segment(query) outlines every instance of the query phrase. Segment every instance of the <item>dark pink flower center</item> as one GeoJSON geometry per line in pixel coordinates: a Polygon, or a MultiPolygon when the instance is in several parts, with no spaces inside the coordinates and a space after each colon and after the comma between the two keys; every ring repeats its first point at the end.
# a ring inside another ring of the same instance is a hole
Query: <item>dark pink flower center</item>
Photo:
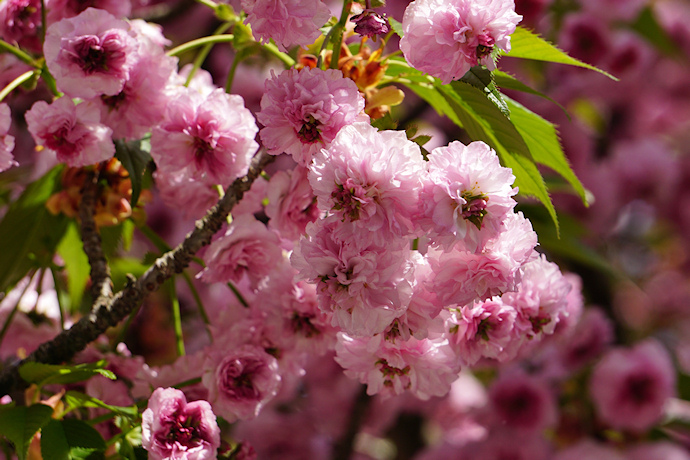
{"type": "Polygon", "coordinates": [[[296,333],[300,334],[307,338],[311,338],[321,333],[311,322],[314,316],[315,315],[301,314],[297,313],[299,312],[294,312],[291,321],[292,330],[296,333]]]}
{"type": "Polygon", "coordinates": [[[178,450],[182,447],[186,449],[195,447],[204,442],[209,442],[208,435],[201,427],[201,414],[182,412],[178,409],[176,413],[172,414],[164,425],[165,428],[156,434],[156,439],[159,445],[167,447],[169,449],[178,450]]]}
{"type": "Polygon", "coordinates": [[[471,192],[463,192],[461,196],[466,202],[462,205],[461,213],[462,217],[476,226],[478,230],[481,230],[483,219],[487,213],[486,209],[488,200],[488,196],[482,193],[475,195],[471,192]]]}
{"type": "Polygon", "coordinates": [[[359,184],[348,178],[344,184],[336,184],[336,189],[332,192],[331,196],[334,201],[333,210],[338,211],[343,211],[344,217],[348,217],[350,221],[357,221],[360,217],[360,211],[363,204],[367,204],[371,199],[367,195],[367,190],[359,184]]]}
{"type": "Polygon", "coordinates": [[[630,376],[625,383],[625,391],[622,393],[626,400],[631,401],[638,405],[642,405],[654,400],[655,392],[655,380],[648,375],[644,374],[630,376]]]}
{"type": "Polygon", "coordinates": [[[219,386],[228,397],[238,400],[258,400],[262,399],[261,392],[254,386],[254,380],[262,371],[264,364],[259,360],[251,358],[237,358],[226,363],[222,370],[221,381],[219,386]]]}
{"type": "Polygon", "coordinates": [[[318,129],[320,122],[309,115],[309,119],[305,121],[298,133],[298,137],[306,144],[312,144],[320,140],[320,133],[318,129]]]}
{"type": "Polygon", "coordinates": [[[94,35],[86,35],[77,37],[70,40],[65,50],[71,61],[77,65],[88,75],[96,73],[117,72],[122,67],[126,60],[126,54],[124,50],[124,43],[118,32],[112,31],[108,31],[101,37],[94,35]]]}
{"type": "Polygon", "coordinates": [[[477,59],[479,60],[486,56],[490,55],[494,48],[495,42],[494,38],[485,32],[477,37],[479,44],[476,49],[477,59]]]}

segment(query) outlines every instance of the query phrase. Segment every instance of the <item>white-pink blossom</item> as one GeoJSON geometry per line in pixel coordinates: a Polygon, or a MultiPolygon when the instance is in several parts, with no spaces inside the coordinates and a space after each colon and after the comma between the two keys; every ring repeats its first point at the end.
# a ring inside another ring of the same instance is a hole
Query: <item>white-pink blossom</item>
{"type": "Polygon", "coordinates": [[[252,31],[262,43],[268,43],[270,39],[274,40],[281,51],[287,52],[287,48],[294,45],[305,46],[314,42],[320,34],[319,28],[323,26],[331,16],[329,8],[319,0],[241,0],[242,9],[248,14],[245,23],[251,25],[252,31]]]}
{"type": "Polygon", "coordinates": [[[187,402],[183,392],[174,388],[157,388],[149,400],[147,409],[142,413],[142,445],[148,452],[148,458],[152,460],[210,460],[216,458],[216,452],[220,444],[220,431],[214,414],[209,403],[203,400],[187,402]]]}
{"type": "Polygon", "coordinates": [[[271,77],[265,81],[266,91],[261,100],[261,110],[257,115],[257,120],[265,126],[260,131],[261,140],[271,154],[278,155],[286,152],[300,165],[307,166],[316,152],[329,145],[341,128],[356,121],[368,121],[368,116],[363,113],[365,102],[354,81],[344,77],[341,71],[332,69],[326,70],[306,68],[300,70],[288,69],[277,75],[271,70],[271,77]]]}
{"type": "Polygon", "coordinates": [[[662,411],[667,399],[675,395],[676,373],[668,353],[661,344],[652,339],[648,339],[629,349],[619,348],[609,351],[594,368],[590,382],[590,391],[599,418],[613,428],[630,430],[636,432],[644,432],[661,419],[662,411]]]}
{"type": "Polygon", "coordinates": [[[495,66],[493,53],[497,49],[510,51],[510,36],[514,31],[522,16],[516,14],[514,0],[416,0],[408,5],[405,11],[402,24],[404,33],[400,43],[400,48],[408,62],[414,67],[442,80],[444,84],[460,78],[473,66],[481,64],[493,70],[495,66]]]}
{"type": "Polygon", "coordinates": [[[43,48],[47,65],[56,81],[58,88],[70,97],[78,97],[86,99],[105,94],[111,96],[118,94],[122,89],[137,58],[137,44],[134,33],[128,23],[116,18],[106,11],[94,8],[88,8],[77,16],[61,20],[48,27],[43,48]]]}
{"type": "Polygon", "coordinates": [[[238,282],[246,275],[254,286],[278,264],[283,260],[280,239],[276,233],[266,228],[264,224],[258,221],[251,215],[243,215],[235,218],[225,234],[214,240],[206,251],[204,256],[207,266],[199,275],[202,280],[209,283],[234,281],[238,282]]]}
{"type": "Polygon", "coordinates": [[[420,223],[433,243],[448,249],[458,242],[462,242],[469,252],[479,252],[489,239],[496,237],[503,229],[502,223],[512,211],[516,203],[512,197],[518,192],[511,186],[515,179],[510,169],[501,166],[497,155],[486,143],[479,141],[473,142],[466,146],[455,140],[447,146],[434,149],[429,156],[428,173],[424,178],[424,184],[420,197],[420,223]]]}
{"type": "Polygon", "coordinates": [[[426,400],[433,396],[443,396],[449,392],[451,383],[457,379],[460,368],[453,354],[449,349],[446,341],[439,339],[434,340],[426,339],[420,340],[413,338],[403,342],[398,340],[393,344],[383,339],[382,334],[369,338],[355,338],[339,332],[336,347],[336,360],[344,369],[346,375],[368,385],[366,390],[369,395],[380,394],[384,396],[400,395],[407,390],[418,398],[426,400]]]}
{"type": "Polygon", "coordinates": [[[209,401],[217,414],[223,417],[229,422],[233,422],[239,419],[246,420],[256,417],[265,404],[276,395],[281,383],[277,360],[262,349],[253,345],[244,345],[227,349],[221,349],[216,346],[210,347],[203,368],[202,384],[209,390],[209,401]]]}
{"type": "Polygon", "coordinates": [[[315,154],[308,177],[320,209],[335,216],[340,220],[351,225],[340,227],[341,236],[351,237],[354,230],[358,231],[358,238],[370,238],[379,245],[387,244],[393,238],[412,236],[417,230],[414,221],[424,166],[424,162],[418,145],[408,140],[404,132],[391,130],[381,131],[366,123],[356,123],[343,127],[329,147],[315,154]]]}
{"type": "Polygon", "coordinates": [[[221,89],[217,89],[205,97],[194,91],[181,88],[179,95],[168,103],[165,120],[153,130],[151,141],[151,154],[158,167],[167,174],[186,170],[188,175],[211,184],[220,184],[226,187],[237,178],[246,174],[251,159],[258,148],[254,138],[258,130],[252,115],[245,107],[241,96],[227,94],[221,89]]]}
{"type": "Polygon", "coordinates": [[[28,128],[36,143],[54,152],[57,156],[57,160],[66,164],[71,167],[79,167],[98,163],[112,158],[115,152],[115,148],[111,138],[112,130],[101,124],[99,109],[94,105],[86,102],[75,105],[70,97],[62,97],[49,104],[44,101],[37,101],[25,115],[28,128]]]}
{"type": "Polygon", "coordinates": [[[219,199],[218,192],[213,186],[196,180],[188,176],[184,170],[171,173],[164,173],[160,170],[156,170],[153,175],[161,199],[168,207],[179,210],[185,219],[197,219],[202,217],[219,199]]]}
{"type": "Polygon", "coordinates": [[[388,245],[380,246],[363,239],[340,240],[334,235],[341,223],[334,219],[307,225],[307,237],[301,239],[291,256],[291,263],[300,272],[299,277],[316,284],[321,308],[328,313],[333,313],[333,325],[337,325],[349,334],[357,336],[370,336],[384,331],[394,319],[404,313],[412,294],[411,281],[410,251],[403,242],[389,241],[388,245]]]}
{"type": "Polygon", "coordinates": [[[15,141],[14,137],[8,134],[12,121],[10,107],[4,103],[0,103],[0,172],[18,164],[14,159],[12,152],[15,145],[15,141]]]}

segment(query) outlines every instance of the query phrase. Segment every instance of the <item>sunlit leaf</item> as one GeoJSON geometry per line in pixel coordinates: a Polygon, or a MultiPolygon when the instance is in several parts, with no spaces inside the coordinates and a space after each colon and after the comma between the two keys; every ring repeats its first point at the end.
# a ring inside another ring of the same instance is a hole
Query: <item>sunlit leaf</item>
{"type": "Polygon", "coordinates": [[[618,80],[617,78],[605,71],[574,58],[542,38],[537,34],[522,27],[518,26],[515,31],[511,36],[511,48],[510,52],[504,53],[506,56],[564,64],[586,68],[600,73],[614,80],[618,80]]]}
{"type": "Polygon", "coordinates": [[[78,307],[81,303],[83,296],[90,274],[90,269],[87,257],[83,250],[83,243],[77,228],[77,224],[73,221],[68,227],[62,240],[58,246],[57,250],[64,262],[67,274],[67,284],[70,301],[73,308],[78,307]]]}
{"type": "Polygon", "coordinates": [[[35,383],[40,385],[73,383],[87,380],[96,375],[100,375],[115,381],[116,377],[111,371],[104,368],[106,361],[99,361],[94,363],[71,365],[56,365],[34,362],[28,362],[23,364],[19,369],[20,376],[28,383],[35,383]]]}

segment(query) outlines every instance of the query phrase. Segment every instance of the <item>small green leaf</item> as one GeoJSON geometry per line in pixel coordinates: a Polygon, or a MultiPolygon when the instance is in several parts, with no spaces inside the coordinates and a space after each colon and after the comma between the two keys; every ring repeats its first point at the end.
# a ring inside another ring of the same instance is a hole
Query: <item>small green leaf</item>
{"type": "Polygon", "coordinates": [[[510,112],[508,107],[500,92],[498,91],[491,72],[484,66],[478,65],[480,66],[474,66],[459,80],[465,83],[469,84],[483,92],[488,99],[495,104],[506,117],[510,118],[510,112]]]}
{"type": "Polygon", "coordinates": [[[78,230],[76,222],[72,221],[68,226],[64,236],[57,248],[57,250],[64,262],[67,274],[67,281],[69,297],[71,304],[73,310],[77,308],[81,303],[86,286],[89,279],[90,273],[88,258],[83,250],[83,243],[78,230]]]}
{"type": "Polygon", "coordinates": [[[0,223],[0,278],[0,291],[5,291],[25,276],[30,269],[36,267],[46,267],[50,266],[56,247],[65,233],[69,219],[62,214],[55,216],[50,213],[44,205],[50,196],[61,189],[61,175],[64,165],[59,165],[49,171],[41,178],[30,184],[16,201],[12,203],[0,223]]]}
{"type": "Polygon", "coordinates": [[[80,458],[103,458],[102,454],[106,448],[106,444],[103,438],[99,432],[84,421],[75,419],[65,419],[61,420],[52,420],[43,428],[41,438],[41,453],[44,460],[68,460],[80,458]]]}
{"type": "Polygon", "coordinates": [[[78,408],[84,407],[93,408],[99,408],[106,409],[119,415],[122,415],[131,418],[136,418],[138,415],[138,410],[136,406],[129,407],[109,405],[98,399],[76,391],[69,391],[65,394],[64,398],[68,407],[68,411],[78,408]]]}
{"type": "Polygon", "coordinates": [[[236,22],[238,19],[236,14],[232,6],[224,3],[221,3],[216,6],[215,10],[215,14],[218,19],[223,22],[236,22]]]}
{"type": "Polygon", "coordinates": [[[53,409],[47,405],[41,404],[37,404],[30,406],[16,406],[0,410],[0,433],[8,439],[14,444],[19,460],[25,460],[31,440],[38,430],[51,420],[53,409]]]}
{"type": "Polygon", "coordinates": [[[107,364],[104,360],[94,363],[71,365],[56,365],[34,362],[28,362],[22,365],[19,369],[20,376],[29,383],[35,383],[41,386],[49,384],[60,384],[73,383],[87,380],[95,375],[101,375],[112,380],[116,380],[116,376],[110,371],[103,368],[107,364]]]}
{"type": "Polygon", "coordinates": [[[558,63],[581,67],[598,72],[614,80],[618,81],[618,79],[610,74],[596,67],[574,58],[542,38],[537,34],[522,27],[518,26],[515,31],[511,36],[511,51],[503,54],[512,57],[558,63]]]}
{"type": "Polygon", "coordinates": [[[122,164],[124,168],[128,171],[132,186],[131,207],[136,206],[142,189],[142,185],[145,169],[151,160],[150,151],[150,143],[148,139],[139,140],[126,142],[122,140],[115,140],[115,156],[122,164]]]}
{"type": "Polygon", "coordinates": [[[395,34],[402,38],[404,34],[402,26],[402,24],[398,21],[390,17],[387,18],[391,28],[395,34]]]}
{"type": "Polygon", "coordinates": [[[559,174],[570,184],[580,197],[585,205],[587,205],[586,193],[582,184],[573,171],[562,149],[556,128],[554,125],[510,98],[507,98],[507,102],[513,115],[512,120],[516,128],[528,146],[536,163],[549,167],[559,174]]]}

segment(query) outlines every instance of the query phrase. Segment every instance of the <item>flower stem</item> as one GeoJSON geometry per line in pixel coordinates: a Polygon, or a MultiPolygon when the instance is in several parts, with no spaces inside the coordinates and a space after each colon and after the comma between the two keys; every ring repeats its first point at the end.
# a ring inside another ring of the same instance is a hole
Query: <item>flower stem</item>
{"type": "Polygon", "coordinates": [[[343,38],[343,31],[346,25],[348,16],[349,16],[352,4],[352,0],[346,0],[343,5],[341,16],[338,22],[334,27],[337,28],[335,35],[335,40],[333,44],[333,50],[330,65],[330,69],[338,69],[338,64],[343,38]]]}
{"type": "Polygon", "coordinates": [[[34,76],[35,72],[34,70],[30,70],[21,75],[16,78],[0,91],[0,102],[15,89],[22,84],[30,79],[34,76]]]}
{"type": "Polygon", "coordinates": [[[230,281],[227,281],[227,286],[231,289],[238,300],[245,308],[249,308],[249,304],[234,284],[230,281]]]}
{"type": "Polygon", "coordinates": [[[172,304],[173,321],[176,339],[176,344],[178,355],[183,357],[185,354],[185,348],[182,327],[179,299],[176,292],[174,278],[173,278],[168,282],[169,292],[172,304]]]}
{"type": "Polygon", "coordinates": [[[219,35],[214,35],[197,39],[191,41],[178,46],[170,50],[166,54],[169,56],[177,56],[195,48],[206,45],[211,44],[227,42],[232,42],[235,37],[231,34],[223,34],[219,35]]]}
{"type": "Polygon", "coordinates": [[[196,2],[204,5],[215,10],[218,6],[219,5],[210,0],[196,0],[196,2]]]}
{"type": "Polygon", "coordinates": [[[8,43],[1,39],[0,40],[0,50],[4,50],[14,55],[22,61],[27,64],[38,69],[40,66],[30,55],[18,48],[8,43]]]}

